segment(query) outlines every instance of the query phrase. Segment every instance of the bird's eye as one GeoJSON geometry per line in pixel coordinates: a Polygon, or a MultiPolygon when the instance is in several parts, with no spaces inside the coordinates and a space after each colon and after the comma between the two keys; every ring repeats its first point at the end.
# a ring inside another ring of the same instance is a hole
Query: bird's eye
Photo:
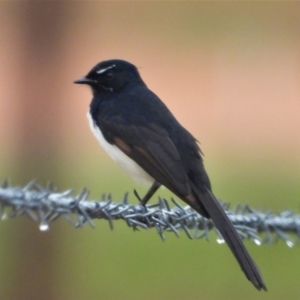
{"type": "Polygon", "coordinates": [[[114,77],[114,76],[113,72],[109,72],[105,73],[104,77],[105,75],[105,79],[110,80],[114,77]]]}

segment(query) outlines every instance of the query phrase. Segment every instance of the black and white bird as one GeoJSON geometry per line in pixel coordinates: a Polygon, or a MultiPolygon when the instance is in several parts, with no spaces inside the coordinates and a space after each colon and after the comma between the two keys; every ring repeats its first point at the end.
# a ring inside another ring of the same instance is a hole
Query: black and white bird
{"type": "Polygon", "coordinates": [[[101,145],[116,163],[130,175],[137,180],[149,183],[151,187],[141,201],[144,206],[158,188],[163,185],[203,216],[212,220],[231,250],[246,276],[258,290],[267,289],[257,267],[247,251],[235,229],[221,206],[212,192],[210,181],[204,167],[200,149],[195,138],[180,124],[162,101],[146,85],[142,79],[136,67],[132,64],[123,60],[114,59],[101,62],[91,69],[87,75],[75,81],[74,83],[88,85],[92,88],[93,97],[88,114],[90,126],[92,131],[101,145]]]}

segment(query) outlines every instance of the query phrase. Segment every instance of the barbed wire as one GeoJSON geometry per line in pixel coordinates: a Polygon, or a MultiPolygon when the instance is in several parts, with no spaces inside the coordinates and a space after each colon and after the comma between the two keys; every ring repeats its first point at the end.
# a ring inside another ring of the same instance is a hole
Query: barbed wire
{"type": "MultiPolygon", "coordinates": [[[[120,220],[125,221],[127,225],[135,230],[155,228],[162,239],[165,239],[165,232],[172,232],[178,237],[181,230],[191,239],[208,238],[210,231],[215,231],[217,235],[217,243],[224,243],[223,239],[211,220],[206,219],[187,206],[183,206],[174,199],[170,199],[175,206],[171,208],[168,201],[159,197],[158,202],[145,206],[128,204],[128,193],[125,194],[119,203],[113,202],[110,195],[103,195],[100,201],[88,201],[89,192],[84,188],[77,196],[72,196],[72,189],[60,193],[49,183],[47,187],[43,187],[32,181],[23,188],[11,186],[5,181],[0,188],[0,219],[4,219],[26,215],[39,224],[39,230],[44,231],[49,229],[50,223],[59,218],[63,218],[76,228],[88,223],[91,227],[95,227],[93,219],[106,219],[113,230],[113,221],[120,220]]],[[[268,243],[274,243],[282,239],[290,248],[300,241],[300,215],[288,210],[283,211],[276,215],[269,212],[262,212],[255,210],[247,205],[237,205],[233,210],[229,210],[229,204],[220,202],[242,239],[249,239],[257,245],[268,243]]]]}

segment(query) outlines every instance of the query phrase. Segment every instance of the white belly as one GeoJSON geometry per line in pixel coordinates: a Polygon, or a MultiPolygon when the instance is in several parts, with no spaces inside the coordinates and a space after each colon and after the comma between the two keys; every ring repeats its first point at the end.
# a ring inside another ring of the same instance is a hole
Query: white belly
{"type": "Polygon", "coordinates": [[[137,181],[149,184],[152,184],[155,180],[147,173],[135,162],[129,157],[120,150],[117,146],[109,144],[105,139],[99,127],[95,125],[93,120],[89,112],[88,112],[87,116],[89,121],[90,127],[93,133],[102,147],[115,162],[127,173],[137,181]]]}

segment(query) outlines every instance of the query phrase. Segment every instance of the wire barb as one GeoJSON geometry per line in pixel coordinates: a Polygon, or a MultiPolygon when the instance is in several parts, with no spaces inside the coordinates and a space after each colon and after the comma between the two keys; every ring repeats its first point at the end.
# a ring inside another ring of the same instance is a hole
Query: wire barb
{"type": "MultiPolygon", "coordinates": [[[[103,219],[108,221],[110,229],[113,229],[113,222],[117,220],[124,220],[127,225],[135,230],[155,228],[163,241],[167,232],[173,232],[178,238],[181,230],[190,239],[197,239],[204,238],[208,240],[210,231],[215,231],[217,235],[217,242],[221,244],[225,242],[211,220],[206,219],[187,206],[183,206],[173,198],[170,199],[175,206],[171,208],[168,201],[159,197],[158,203],[150,204],[145,207],[140,205],[133,205],[128,203],[128,193],[125,193],[120,202],[116,203],[111,200],[111,194],[107,195],[103,194],[100,201],[87,201],[89,194],[88,190],[84,188],[78,195],[72,196],[72,189],[60,193],[50,182],[45,188],[33,181],[29,182],[24,188],[10,186],[6,180],[0,187],[0,219],[14,218],[25,214],[31,219],[39,224],[39,230],[44,231],[49,230],[51,222],[61,217],[67,221],[76,228],[81,227],[86,223],[95,228],[94,219],[103,219]]],[[[219,201],[242,239],[249,239],[257,245],[268,243],[275,243],[279,240],[284,241],[290,248],[300,241],[300,215],[288,210],[283,211],[277,215],[273,214],[269,211],[263,213],[248,206],[239,204],[233,210],[229,210],[229,204],[219,201]]]]}

